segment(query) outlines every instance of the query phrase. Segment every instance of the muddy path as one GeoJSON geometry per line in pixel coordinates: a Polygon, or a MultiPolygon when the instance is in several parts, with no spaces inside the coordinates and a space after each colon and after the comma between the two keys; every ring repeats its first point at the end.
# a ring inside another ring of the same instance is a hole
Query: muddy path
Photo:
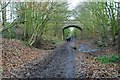
{"type": "Polygon", "coordinates": [[[12,77],[14,77],[14,76],[19,78],[24,77],[22,78],[26,77],[25,78],[27,77],[32,78],[73,78],[75,77],[74,72],[75,74],[74,70],[75,72],[74,66],[75,68],[74,60],[74,56],[73,49],[71,47],[71,43],[73,42],[67,42],[69,43],[65,43],[61,46],[57,48],[52,52],[55,53],[51,55],[46,58],[46,60],[45,60],[41,63],[42,62],[38,59],[37,61],[34,61],[23,66],[23,68],[19,69],[12,70],[14,71],[11,73],[16,74],[12,77]]]}
{"type": "Polygon", "coordinates": [[[34,73],[38,73],[40,74],[36,74],[35,76],[36,77],[36,75],[39,75],[37,77],[40,77],[45,78],[43,77],[50,78],[54,78],[52,77],[61,78],[74,78],[74,72],[73,74],[74,70],[74,66],[73,68],[74,64],[74,60],[73,57],[74,59],[73,54],[71,49],[73,48],[70,47],[70,43],[65,43],[67,44],[62,47],[60,47],[56,50],[55,50],[54,54],[55,52],[55,54],[51,61],[47,64],[45,69],[43,71],[39,73],[39,69],[37,72],[34,73]]]}

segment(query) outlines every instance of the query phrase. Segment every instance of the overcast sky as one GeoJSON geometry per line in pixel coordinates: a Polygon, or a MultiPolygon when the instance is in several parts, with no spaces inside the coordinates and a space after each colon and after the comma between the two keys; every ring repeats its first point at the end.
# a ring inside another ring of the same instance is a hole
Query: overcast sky
{"type": "Polygon", "coordinates": [[[80,2],[85,0],[68,0],[69,6],[69,8],[67,9],[71,10],[75,8],[79,3],[80,2]]]}
{"type": "Polygon", "coordinates": [[[99,1],[103,2],[104,1],[114,1],[119,2],[120,0],[68,0],[68,2],[70,5],[69,6],[69,10],[71,10],[75,8],[80,2],[85,2],[89,1],[94,2],[99,1]]]}
{"type": "MultiPolygon", "coordinates": [[[[72,10],[76,8],[75,7],[81,2],[85,0],[68,0],[68,5],[69,3],[68,7],[69,5],[68,10],[72,10]]],[[[76,19],[72,16],[67,19],[73,20],[76,19]]]]}

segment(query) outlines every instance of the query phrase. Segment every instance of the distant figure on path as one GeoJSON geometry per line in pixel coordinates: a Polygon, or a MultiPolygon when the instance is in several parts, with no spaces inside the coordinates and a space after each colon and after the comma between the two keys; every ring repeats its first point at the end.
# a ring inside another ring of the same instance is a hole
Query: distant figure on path
{"type": "Polygon", "coordinates": [[[67,37],[66,40],[68,42],[72,41],[71,40],[71,37],[67,37]]]}

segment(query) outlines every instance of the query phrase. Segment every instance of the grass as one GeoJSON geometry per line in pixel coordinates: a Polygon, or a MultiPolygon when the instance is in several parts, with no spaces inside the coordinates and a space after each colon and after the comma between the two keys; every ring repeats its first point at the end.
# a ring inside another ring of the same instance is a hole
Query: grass
{"type": "Polygon", "coordinates": [[[113,55],[109,56],[101,56],[96,58],[97,61],[104,64],[116,63],[120,62],[120,55],[113,55]]]}

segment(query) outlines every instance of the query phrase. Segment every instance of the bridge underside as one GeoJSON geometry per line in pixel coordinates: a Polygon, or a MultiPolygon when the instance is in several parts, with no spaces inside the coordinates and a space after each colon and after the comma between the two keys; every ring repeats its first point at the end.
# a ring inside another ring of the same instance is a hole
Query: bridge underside
{"type": "Polygon", "coordinates": [[[62,30],[64,30],[68,28],[73,27],[79,29],[81,32],[82,30],[82,28],[76,25],[69,25],[67,26],[62,28],[62,30]]]}

